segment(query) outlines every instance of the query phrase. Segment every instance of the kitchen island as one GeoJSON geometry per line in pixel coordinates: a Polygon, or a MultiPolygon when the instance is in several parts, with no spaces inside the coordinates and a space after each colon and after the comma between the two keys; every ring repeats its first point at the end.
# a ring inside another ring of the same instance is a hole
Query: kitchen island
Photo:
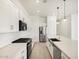
{"type": "MultiPolygon", "coordinates": [[[[55,56],[57,52],[55,52],[55,49],[59,49],[57,50],[61,51],[60,55],[62,56],[58,59],[78,59],[78,41],[76,40],[72,40],[62,39],[58,42],[54,41],[56,42],[52,41],[51,42],[53,49],[53,53],[52,51],[53,55],[53,58],[55,56]],[[54,49],[55,46],[57,48],[54,49]],[[55,55],[54,56],[54,54],[55,54],[55,55]]],[[[58,54],[57,56],[59,56],[58,54]]]]}

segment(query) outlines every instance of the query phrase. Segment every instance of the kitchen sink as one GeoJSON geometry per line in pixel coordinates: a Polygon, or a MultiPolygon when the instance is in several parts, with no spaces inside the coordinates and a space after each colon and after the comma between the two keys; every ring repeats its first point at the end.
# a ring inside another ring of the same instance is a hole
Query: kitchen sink
{"type": "Polygon", "coordinates": [[[61,41],[56,38],[51,38],[48,40],[55,41],[61,41]]]}

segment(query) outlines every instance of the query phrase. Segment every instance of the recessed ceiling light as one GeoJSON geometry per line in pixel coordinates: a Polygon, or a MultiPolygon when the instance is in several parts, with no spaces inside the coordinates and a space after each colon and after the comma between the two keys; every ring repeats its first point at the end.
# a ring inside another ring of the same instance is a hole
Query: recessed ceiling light
{"type": "Polygon", "coordinates": [[[37,10],[37,13],[41,12],[39,11],[41,10],[37,10]]]}
{"type": "Polygon", "coordinates": [[[39,3],[41,1],[37,0],[36,1],[36,3],[39,3]]]}

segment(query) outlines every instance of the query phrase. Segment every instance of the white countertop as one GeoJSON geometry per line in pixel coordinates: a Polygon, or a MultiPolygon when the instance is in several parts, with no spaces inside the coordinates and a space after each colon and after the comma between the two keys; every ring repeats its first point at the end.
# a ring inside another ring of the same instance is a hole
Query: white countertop
{"type": "Polygon", "coordinates": [[[12,43],[14,44],[10,44],[2,48],[0,48],[0,57],[4,57],[13,56],[17,54],[17,53],[25,48],[26,48],[26,43],[12,43]]]}
{"type": "Polygon", "coordinates": [[[63,39],[62,41],[58,42],[53,42],[60,50],[72,59],[78,59],[77,56],[78,58],[77,54],[78,56],[77,52],[78,54],[78,41],[76,40],[67,40],[63,39]]]}

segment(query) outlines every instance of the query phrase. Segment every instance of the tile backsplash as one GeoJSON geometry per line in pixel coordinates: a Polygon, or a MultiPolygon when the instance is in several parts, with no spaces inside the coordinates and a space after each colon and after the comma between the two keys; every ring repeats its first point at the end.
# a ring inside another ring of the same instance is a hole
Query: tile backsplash
{"type": "Polygon", "coordinates": [[[0,48],[9,44],[14,40],[18,39],[19,37],[17,32],[13,32],[11,33],[1,33],[0,36],[0,48]]]}

